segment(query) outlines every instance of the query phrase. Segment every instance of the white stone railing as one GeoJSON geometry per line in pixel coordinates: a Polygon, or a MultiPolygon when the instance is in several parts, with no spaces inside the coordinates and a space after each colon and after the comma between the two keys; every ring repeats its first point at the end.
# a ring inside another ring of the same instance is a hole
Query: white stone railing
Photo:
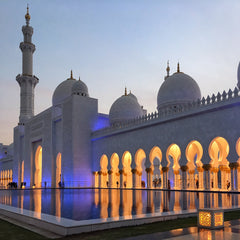
{"type": "Polygon", "coordinates": [[[109,127],[105,128],[92,132],[92,136],[98,136],[100,135],[109,133],[116,130],[120,130],[125,128],[134,126],[159,119],[160,120],[164,120],[164,118],[180,115],[178,114],[187,112],[186,113],[191,110],[196,110],[198,109],[207,107],[217,103],[224,102],[226,102],[232,99],[237,98],[240,96],[240,92],[238,88],[236,86],[233,91],[230,88],[228,92],[224,90],[222,94],[218,92],[217,95],[213,94],[212,94],[211,98],[209,95],[191,103],[183,104],[164,108],[158,112],[151,113],[129,120],[113,125],[109,127]]]}

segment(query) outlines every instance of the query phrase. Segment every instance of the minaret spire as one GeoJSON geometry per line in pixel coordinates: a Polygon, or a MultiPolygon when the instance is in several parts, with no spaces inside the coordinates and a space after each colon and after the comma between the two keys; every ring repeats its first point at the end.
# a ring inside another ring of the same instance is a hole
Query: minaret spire
{"type": "Polygon", "coordinates": [[[177,71],[179,74],[180,70],[180,65],[178,61],[177,67],[177,71]]]}
{"type": "Polygon", "coordinates": [[[73,74],[71,69],[70,79],[73,79],[73,74]]]}
{"type": "Polygon", "coordinates": [[[32,42],[33,28],[29,25],[30,19],[29,8],[27,5],[27,12],[25,16],[26,21],[26,25],[22,27],[23,37],[24,37],[24,41],[20,43],[20,48],[22,52],[22,74],[17,75],[16,80],[19,84],[21,93],[20,94],[20,108],[19,125],[24,125],[27,120],[34,116],[34,89],[39,80],[36,76],[33,75],[33,54],[35,50],[35,46],[32,42]]]}
{"type": "Polygon", "coordinates": [[[167,62],[167,66],[166,70],[167,74],[165,77],[165,80],[168,78],[170,73],[169,60],[167,62]]]}
{"type": "Polygon", "coordinates": [[[127,87],[125,87],[125,96],[127,96],[127,87]]]}
{"type": "Polygon", "coordinates": [[[26,25],[29,26],[30,19],[31,17],[29,13],[29,6],[27,3],[27,12],[25,16],[26,21],[26,25]]]}

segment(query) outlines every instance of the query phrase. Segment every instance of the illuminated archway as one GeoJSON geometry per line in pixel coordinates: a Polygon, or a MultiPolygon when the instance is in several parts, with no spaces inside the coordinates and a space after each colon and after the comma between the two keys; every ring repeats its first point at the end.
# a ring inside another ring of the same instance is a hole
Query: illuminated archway
{"type": "Polygon", "coordinates": [[[113,153],[110,160],[111,168],[111,181],[110,185],[111,187],[116,188],[120,186],[119,168],[119,157],[117,153],[113,153]]]}
{"type": "Polygon", "coordinates": [[[209,180],[210,182],[210,187],[217,188],[219,188],[220,179],[221,177],[221,189],[226,190],[228,185],[228,181],[230,184],[231,180],[230,175],[229,163],[227,159],[227,157],[229,153],[229,145],[226,139],[222,137],[215,137],[211,142],[208,149],[209,155],[211,159],[210,163],[212,168],[212,175],[209,180]],[[217,174],[217,173],[220,167],[220,174],[217,174]]]}
{"type": "Polygon", "coordinates": [[[161,164],[162,158],[162,152],[160,148],[156,146],[155,146],[151,149],[149,157],[153,174],[153,179],[154,187],[162,187],[162,168],[161,164]]]}
{"type": "Polygon", "coordinates": [[[147,182],[147,178],[145,168],[146,155],[143,149],[138,149],[135,155],[136,172],[134,176],[135,176],[135,187],[138,188],[145,187],[147,182]]]}
{"type": "Polygon", "coordinates": [[[201,160],[202,159],[203,151],[202,145],[197,141],[196,140],[192,140],[188,145],[185,152],[188,162],[187,164],[190,177],[189,185],[190,189],[200,188],[201,190],[203,187],[203,179],[202,168],[203,164],[201,160]],[[197,166],[199,171],[198,174],[195,175],[195,169],[197,164],[197,166]]]}
{"type": "Polygon", "coordinates": [[[35,154],[35,164],[34,181],[35,187],[41,187],[42,181],[42,148],[43,147],[39,146],[38,147],[35,154]]]}
{"type": "Polygon", "coordinates": [[[166,155],[167,160],[170,162],[170,167],[171,165],[173,166],[169,168],[169,176],[168,183],[169,181],[171,188],[172,186],[176,189],[179,189],[180,187],[180,177],[179,170],[180,168],[179,161],[181,157],[181,151],[178,145],[174,143],[170,145],[167,150],[166,155]],[[173,175],[174,172],[174,176],[173,175]],[[173,180],[174,177],[174,181],[173,180]]]}
{"type": "Polygon", "coordinates": [[[100,187],[106,188],[107,186],[108,188],[108,168],[107,170],[108,163],[108,159],[106,155],[105,154],[103,155],[102,156],[100,160],[101,176],[100,187]]]}
{"type": "Polygon", "coordinates": [[[123,173],[123,187],[126,188],[132,188],[132,174],[131,169],[132,171],[131,167],[132,157],[130,152],[128,151],[124,152],[124,153],[122,157],[123,173]]]}
{"type": "Polygon", "coordinates": [[[61,172],[62,160],[61,153],[58,153],[57,157],[56,158],[56,187],[61,186],[60,181],[61,183],[61,172]]]}

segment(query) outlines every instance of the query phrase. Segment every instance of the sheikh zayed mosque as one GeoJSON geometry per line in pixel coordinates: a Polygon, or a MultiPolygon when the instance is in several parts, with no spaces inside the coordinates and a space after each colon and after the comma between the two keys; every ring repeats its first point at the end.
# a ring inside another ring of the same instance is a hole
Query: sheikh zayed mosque
{"type": "Polygon", "coordinates": [[[16,182],[18,187],[36,188],[45,187],[85,187],[108,188],[144,188],[206,190],[225,190],[240,191],[240,129],[239,125],[240,113],[240,67],[238,67],[238,83],[235,88],[203,97],[196,81],[191,77],[180,70],[179,63],[176,72],[171,75],[169,65],[164,81],[158,90],[156,112],[148,113],[139,103],[137,97],[126,89],[122,96],[118,97],[112,105],[108,114],[98,113],[98,100],[89,94],[87,85],[80,79],[75,79],[71,71],[70,77],[59,84],[54,91],[52,98],[52,106],[39,114],[34,115],[34,88],[40,81],[33,73],[33,54],[35,50],[35,46],[32,42],[33,29],[30,25],[30,16],[28,10],[25,16],[26,24],[22,27],[23,41],[19,44],[22,52],[22,73],[15,76],[20,88],[20,108],[19,123],[14,129],[14,143],[8,146],[0,143],[0,188],[9,188],[9,183],[16,182]]]}

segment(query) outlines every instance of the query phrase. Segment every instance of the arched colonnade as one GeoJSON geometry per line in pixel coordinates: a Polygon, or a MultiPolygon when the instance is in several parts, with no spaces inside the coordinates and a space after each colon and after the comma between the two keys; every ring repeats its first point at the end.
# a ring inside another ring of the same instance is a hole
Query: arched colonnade
{"type": "Polygon", "coordinates": [[[229,145],[227,140],[222,137],[215,137],[210,143],[207,151],[211,161],[207,164],[203,164],[202,160],[203,154],[203,148],[200,142],[195,140],[189,142],[186,148],[181,150],[179,146],[174,143],[169,146],[166,151],[166,157],[164,157],[160,147],[155,145],[151,150],[149,156],[145,153],[144,149],[140,148],[135,152],[126,151],[120,156],[115,152],[108,158],[106,154],[102,155],[99,162],[99,171],[93,172],[94,178],[94,186],[102,188],[150,188],[170,189],[209,190],[235,190],[240,191],[240,137],[236,143],[236,152],[239,158],[234,162],[229,163],[227,158],[229,154],[229,145]],[[180,159],[183,154],[185,154],[186,163],[182,166],[180,159]]]}

